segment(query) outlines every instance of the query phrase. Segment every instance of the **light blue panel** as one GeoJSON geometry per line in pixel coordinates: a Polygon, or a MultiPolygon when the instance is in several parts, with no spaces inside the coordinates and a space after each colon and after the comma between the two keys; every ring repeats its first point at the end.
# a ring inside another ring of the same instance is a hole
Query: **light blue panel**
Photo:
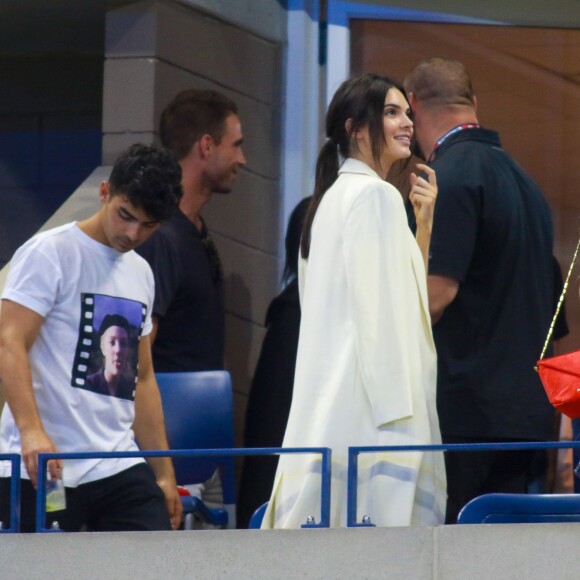
{"type": "MultiPolygon", "coordinates": [[[[281,219],[279,255],[284,257],[283,234],[293,209],[302,198],[312,193],[314,177],[314,168],[319,147],[320,81],[322,69],[319,64],[320,44],[319,7],[320,2],[316,0],[287,0],[288,16],[288,44],[286,54],[285,97],[285,107],[283,153],[283,173],[282,180],[283,202],[281,219]]],[[[280,272],[284,263],[280,260],[280,272]]]]}

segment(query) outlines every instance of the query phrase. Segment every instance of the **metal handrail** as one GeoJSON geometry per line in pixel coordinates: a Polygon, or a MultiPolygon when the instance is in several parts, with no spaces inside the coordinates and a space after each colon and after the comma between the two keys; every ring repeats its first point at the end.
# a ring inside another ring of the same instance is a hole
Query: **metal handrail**
{"type": "Polygon", "coordinates": [[[170,450],[154,451],[114,452],[43,453],[38,455],[38,476],[36,514],[36,532],[48,532],[61,531],[45,527],[46,513],[46,492],[47,462],[54,459],[63,459],[130,458],[165,457],[219,457],[256,456],[290,454],[318,454],[322,455],[321,468],[321,515],[319,523],[313,522],[306,523],[301,527],[316,528],[325,528],[330,526],[331,455],[331,449],[323,447],[301,448],[239,448],[170,450]]]}
{"type": "Polygon", "coordinates": [[[420,451],[434,452],[439,451],[449,451],[453,452],[464,451],[481,451],[547,449],[555,449],[580,448],[580,441],[561,441],[556,442],[525,442],[491,443],[450,444],[422,445],[380,446],[357,446],[349,447],[348,454],[347,499],[347,527],[373,527],[372,518],[368,521],[357,522],[357,502],[358,492],[357,488],[358,472],[358,456],[362,453],[420,451]]]}
{"type": "Polygon", "coordinates": [[[21,463],[21,456],[18,454],[0,454],[0,461],[7,460],[11,461],[11,473],[10,496],[10,524],[8,528],[0,527],[0,533],[15,533],[19,531],[20,527],[20,502],[21,498],[20,485],[21,463]]]}

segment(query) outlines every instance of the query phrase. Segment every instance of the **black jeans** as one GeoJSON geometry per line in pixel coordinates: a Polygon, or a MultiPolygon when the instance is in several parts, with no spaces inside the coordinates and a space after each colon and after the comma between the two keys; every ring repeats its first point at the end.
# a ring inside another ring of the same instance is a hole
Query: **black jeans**
{"type": "MultiPolygon", "coordinates": [[[[62,531],[78,531],[85,526],[88,531],[141,531],[172,530],[163,492],[157,484],[153,472],[146,463],[141,463],[107,478],[80,485],[76,488],[66,488],[66,510],[47,513],[46,528],[56,521],[62,531]]],[[[29,480],[21,479],[21,532],[34,532],[36,528],[36,492],[29,480]]],[[[0,520],[8,528],[10,501],[10,478],[0,478],[0,520]]]]}

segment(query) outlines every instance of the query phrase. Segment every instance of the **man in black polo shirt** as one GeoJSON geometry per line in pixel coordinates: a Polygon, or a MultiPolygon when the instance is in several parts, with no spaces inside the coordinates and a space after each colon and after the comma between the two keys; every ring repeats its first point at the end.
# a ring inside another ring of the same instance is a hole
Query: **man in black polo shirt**
{"type": "MultiPolygon", "coordinates": [[[[214,193],[230,193],[240,167],[246,165],[242,148],[243,136],[236,104],[223,94],[209,90],[188,90],[178,94],[161,114],[160,135],[162,145],[173,153],[181,165],[183,195],[179,207],[148,241],[139,247],[139,252],[150,264],[155,278],[155,298],[153,310],[152,350],[154,367],[157,372],[182,372],[223,369],[225,320],[223,274],[219,256],[200,213],[214,193]]],[[[221,486],[215,476],[202,491],[205,502],[218,506],[221,502],[221,486]]]]}
{"type": "MultiPolygon", "coordinates": [[[[553,304],[553,231],[550,209],[537,185],[501,147],[498,134],[480,127],[476,114],[476,101],[466,69],[459,61],[435,57],[420,62],[406,78],[405,83],[414,117],[417,144],[437,174],[439,190],[430,249],[428,288],[434,335],[438,353],[438,409],[444,442],[451,443],[546,440],[553,437],[553,412],[533,367],[540,353],[551,319],[553,304]]],[[[464,504],[475,496],[490,492],[525,492],[527,479],[534,456],[534,451],[499,452],[446,453],[449,500],[446,523],[453,523],[464,504]]]]}

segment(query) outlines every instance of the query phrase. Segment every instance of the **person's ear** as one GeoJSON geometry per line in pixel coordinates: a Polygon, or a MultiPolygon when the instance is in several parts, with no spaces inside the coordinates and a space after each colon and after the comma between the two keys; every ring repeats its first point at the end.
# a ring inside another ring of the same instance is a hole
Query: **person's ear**
{"type": "Polygon", "coordinates": [[[348,118],[345,122],[345,130],[347,135],[350,136],[351,134],[353,122],[353,120],[352,118],[348,118]]]}
{"type": "Polygon", "coordinates": [[[210,134],[205,134],[198,140],[198,148],[201,159],[205,159],[211,155],[214,145],[214,141],[210,134]]]}
{"type": "Polygon", "coordinates": [[[409,106],[411,109],[411,111],[414,111],[416,107],[417,100],[414,94],[415,93],[410,92],[408,93],[407,94],[408,98],[409,106]]]}
{"type": "Polygon", "coordinates": [[[360,128],[353,130],[353,126],[354,122],[352,118],[348,118],[345,123],[345,129],[350,142],[354,141],[358,142],[363,138],[364,134],[360,128]]]}
{"type": "Polygon", "coordinates": [[[99,197],[102,203],[106,203],[108,200],[110,196],[110,185],[108,181],[102,181],[99,188],[99,197]]]}
{"type": "Polygon", "coordinates": [[[473,107],[475,111],[476,113],[477,111],[478,102],[477,104],[477,98],[474,94],[473,96],[473,107]]]}

